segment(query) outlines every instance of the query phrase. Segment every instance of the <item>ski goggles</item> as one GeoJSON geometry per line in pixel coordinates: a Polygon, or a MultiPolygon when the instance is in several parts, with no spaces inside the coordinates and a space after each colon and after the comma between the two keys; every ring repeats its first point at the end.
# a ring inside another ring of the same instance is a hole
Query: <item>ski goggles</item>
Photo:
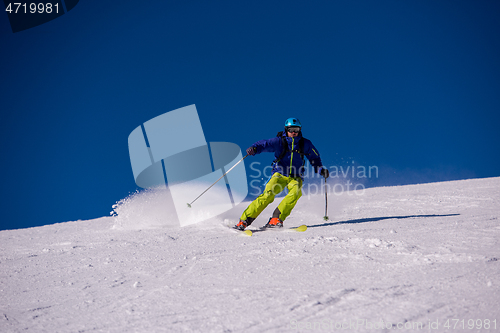
{"type": "Polygon", "coordinates": [[[300,131],[300,127],[289,127],[287,130],[288,132],[293,133],[299,133],[300,131]]]}

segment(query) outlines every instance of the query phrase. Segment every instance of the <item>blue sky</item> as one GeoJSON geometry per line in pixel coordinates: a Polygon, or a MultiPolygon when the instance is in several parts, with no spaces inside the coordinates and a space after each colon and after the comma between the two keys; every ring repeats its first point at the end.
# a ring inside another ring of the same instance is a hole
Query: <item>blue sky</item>
{"type": "MultiPolygon", "coordinates": [[[[367,187],[468,178],[500,176],[500,74],[499,1],[402,1],[255,1],[247,2],[225,1],[120,1],[120,4],[85,0],[63,16],[40,26],[12,34],[6,13],[0,15],[0,46],[2,56],[0,70],[1,147],[3,184],[1,197],[2,219],[0,229],[20,228],[73,220],[95,218],[108,215],[113,204],[136,190],[128,154],[127,139],[131,131],[144,122],[168,111],[196,103],[207,141],[235,142],[244,150],[255,141],[274,136],[287,117],[298,117],[302,122],[305,136],[314,142],[327,166],[349,164],[379,166],[379,178],[370,180],[367,187]]],[[[266,165],[272,161],[272,155],[251,157],[266,165]]]]}

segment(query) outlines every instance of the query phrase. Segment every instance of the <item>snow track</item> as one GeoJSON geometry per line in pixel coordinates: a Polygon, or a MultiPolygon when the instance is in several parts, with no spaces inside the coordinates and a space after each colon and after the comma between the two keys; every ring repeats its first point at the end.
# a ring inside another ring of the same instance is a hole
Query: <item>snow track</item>
{"type": "MultiPolygon", "coordinates": [[[[308,224],[307,232],[261,232],[251,237],[242,237],[227,230],[223,219],[237,220],[244,206],[206,222],[186,227],[148,226],[146,221],[139,222],[146,228],[141,230],[119,229],[116,216],[87,221],[69,222],[34,228],[0,232],[0,332],[279,332],[338,331],[334,325],[344,325],[345,331],[368,332],[400,332],[431,331],[430,326],[437,321],[441,333],[447,320],[496,320],[497,332],[500,328],[500,178],[491,178],[430,184],[368,189],[363,195],[351,193],[330,197],[330,221],[322,221],[323,196],[303,197],[286,223],[289,227],[308,224]],[[369,327],[382,320],[385,326],[377,330],[369,327]]],[[[265,224],[273,206],[254,222],[256,228],[265,224]]],[[[488,331],[475,328],[466,332],[488,331]]]]}

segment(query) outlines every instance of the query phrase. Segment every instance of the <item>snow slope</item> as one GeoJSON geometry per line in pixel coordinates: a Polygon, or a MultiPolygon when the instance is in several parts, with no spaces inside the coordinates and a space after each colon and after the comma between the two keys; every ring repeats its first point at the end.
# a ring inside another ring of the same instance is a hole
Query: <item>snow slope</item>
{"type": "MultiPolygon", "coordinates": [[[[164,226],[161,211],[149,212],[151,223],[141,221],[132,229],[133,218],[147,206],[155,207],[155,194],[139,194],[122,205],[127,217],[105,217],[94,220],[63,223],[28,229],[0,231],[0,332],[325,332],[329,331],[382,332],[460,332],[500,332],[500,177],[418,185],[367,189],[363,194],[351,192],[329,196],[329,221],[323,221],[324,199],[323,195],[304,196],[286,222],[287,226],[309,225],[307,232],[273,231],[255,232],[252,237],[244,236],[224,226],[237,220],[244,205],[206,222],[185,227],[164,226]]],[[[275,206],[271,206],[254,223],[257,227],[265,223],[275,206]]]]}

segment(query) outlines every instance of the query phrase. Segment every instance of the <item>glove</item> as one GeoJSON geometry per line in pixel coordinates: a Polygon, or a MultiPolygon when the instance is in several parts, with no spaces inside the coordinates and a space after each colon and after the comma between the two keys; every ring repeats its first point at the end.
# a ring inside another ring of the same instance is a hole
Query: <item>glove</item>
{"type": "Polygon", "coordinates": [[[319,174],[323,176],[325,179],[329,177],[329,173],[328,169],[327,169],[323,167],[322,166],[319,172],[319,174]]]}
{"type": "Polygon", "coordinates": [[[246,151],[247,154],[251,156],[255,155],[256,151],[254,147],[252,146],[253,147],[249,147],[246,151]]]}

